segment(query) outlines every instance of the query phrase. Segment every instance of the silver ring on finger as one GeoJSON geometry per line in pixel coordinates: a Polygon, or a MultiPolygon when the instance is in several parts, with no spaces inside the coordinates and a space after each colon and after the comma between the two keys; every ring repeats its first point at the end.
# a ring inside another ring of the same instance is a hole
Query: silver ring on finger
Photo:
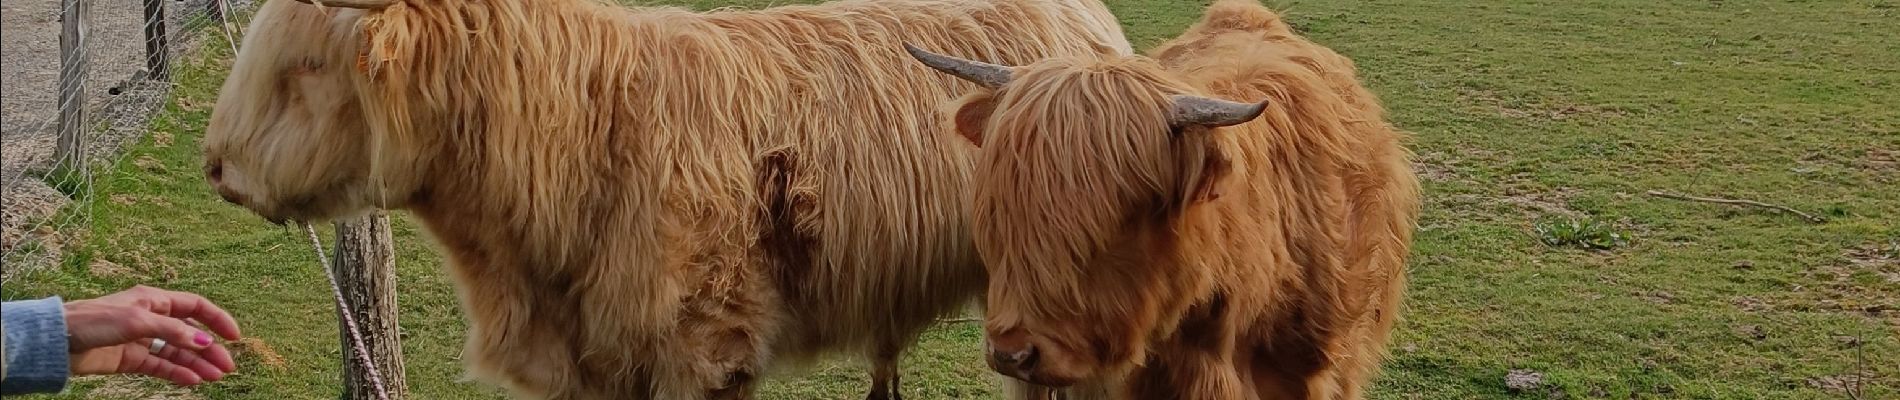
{"type": "Polygon", "coordinates": [[[158,353],[166,346],[166,342],[164,340],[154,338],[149,347],[149,351],[154,354],[158,353]]]}

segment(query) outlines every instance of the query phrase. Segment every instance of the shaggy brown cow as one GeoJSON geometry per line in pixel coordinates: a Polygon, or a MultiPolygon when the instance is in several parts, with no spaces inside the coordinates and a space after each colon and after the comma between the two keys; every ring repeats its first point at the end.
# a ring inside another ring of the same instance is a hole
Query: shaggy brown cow
{"type": "Polygon", "coordinates": [[[470,329],[465,358],[473,375],[525,398],[593,399],[747,397],[765,369],[831,352],[860,354],[874,362],[873,398],[897,397],[896,360],[924,328],[981,294],[985,276],[959,208],[939,207],[965,197],[972,152],[941,134],[935,107],[971,85],[916,65],[899,49],[905,40],[1010,61],[1102,53],[1132,54],[1116,20],[1095,0],[853,0],[821,5],[703,13],[671,8],[625,8],[596,0],[314,0],[330,8],[287,1],[268,1],[256,15],[209,124],[205,145],[207,178],[221,195],[273,221],[329,219],[375,207],[411,210],[445,248],[470,329]]]}
{"type": "Polygon", "coordinates": [[[1226,0],[1213,5],[1198,25],[1145,56],[1058,57],[1015,68],[948,57],[909,47],[915,57],[933,67],[989,87],[953,103],[956,130],[980,146],[970,210],[977,247],[991,273],[986,324],[992,369],[1029,382],[1072,389],[1081,397],[1140,399],[1357,399],[1379,363],[1404,289],[1404,265],[1418,209],[1418,184],[1400,142],[1404,134],[1388,124],[1374,95],[1360,86],[1350,60],[1296,35],[1275,14],[1251,0],[1226,0]]]}

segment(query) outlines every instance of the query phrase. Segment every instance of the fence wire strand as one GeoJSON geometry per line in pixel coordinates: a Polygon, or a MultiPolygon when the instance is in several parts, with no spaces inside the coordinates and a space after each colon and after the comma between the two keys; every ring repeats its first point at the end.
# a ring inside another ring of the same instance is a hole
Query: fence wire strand
{"type": "Polygon", "coordinates": [[[0,283],[61,262],[65,249],[79,239],[93,220],[96,191],[97,178],[125,161],[127,145],[147,136],[150,120],[169,103],[177,68],[203,47],[206,39],[224,40],[223,25],[243,26],[258,0],[83,0],[91,3],[79,9],[66,0],[8,0],[4,32],[0,36],[0,67],[8,78],[0,96],[0,193],[0,283]],[[56,157],[62,110],[79,104],[83,96],[85,112],[80,122],[82,169],[59,170],[71,157],[56,157]],[[149,37],[149,31],[162,31],[166,76],[155,76],[148,66],[148,46],[161,39],[149,37]],[[76,51],[63,55],[60,40],[66,18],[84,18],[76,51]],[[78,71],[84,89],[76,93],[63,93],[61,77],[78,71]],[[146,18],[147,2],[163,2],[163,18],[146,18]],[[87,65],[83,71],[76,69],[81,59],[87,65]]]}

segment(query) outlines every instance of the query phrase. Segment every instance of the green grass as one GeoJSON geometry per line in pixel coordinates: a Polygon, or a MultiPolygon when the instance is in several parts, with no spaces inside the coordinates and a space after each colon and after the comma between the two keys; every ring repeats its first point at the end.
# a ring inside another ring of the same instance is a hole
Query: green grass
{"type": "MultiPolygon", "coordinates": [[[[1588,398],[1847,399],[1839,384],[1862,370],[1866,400],[1900,396],[1900,164],[1900,0],[1768,1],[1531,0],[1510,2],[1348,0],[1277,3],[1304,33],[1356,59],[1366,83],[1382,96],[1396,124],[1411,131],[1426,181],[1426,206],[1412,262],[1408,305],[1375,399],[1588,398]],[[1606,250],[1546,245],[1536,222],[1580,220],[1595,225],[1577,238],[1616,232],[1634,239],[1606,250]],[[1647,190],[1760,200],[1827,216],[1825,225],[1765,210],[1651,197],[1647,190]],[[1541,389],[1513,392],[1503,382],[1512,368],[1543,373],[1541,389]]],[[[197,142],[225,66],[214,42],[207,59],[178,71],[178,99],[153,126],[170,145],[148,137],[123,164],[101,178],[93,230],[60,269],[7,286],[5,298],[99,295],[138,282],[208,294],[239,315],[248,334],[267,343],[285,362],[278,370],[249,351],[237,377],[193,391],[202,397],[221,399],[312,399],[334,397],[339,382],[336,325],[321,272],[298,234],[273,227],[215,198],[198,177],[197,142]]],[[[399,217],[397,225],[405,356],[415,399],[497,398],[490,389],[458,382],[462,322],[435,248],[414,225],[399,217]]],[[[993,379],[977,357],[981,333],[967,324],[934,329],[904,365],[909,398],[995,398],[993,379]]],[[[1109,0],[1138,47],[1151,46],[1197,19],[1205,1],[1109,0]]],[[[858,399],[868,384],[859,367],[834,363],[772,381],[761,396],[768,399],[858,399]]],[[[145,381],[87,380],[63,398],[120,398],[106,392],[159,390],[145,381]]],[[[675,2],[695,6],[781,4],[785,1],[675,2]]]]}

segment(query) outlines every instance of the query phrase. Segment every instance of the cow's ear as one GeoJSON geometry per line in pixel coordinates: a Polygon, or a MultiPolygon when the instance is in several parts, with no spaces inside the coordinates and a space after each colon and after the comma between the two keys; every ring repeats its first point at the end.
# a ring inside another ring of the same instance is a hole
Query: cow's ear
{"type": "Polygon", "coordinates": [[[1216,149],[1210,149],[1203,163],[1203,168],[1196,186],[1195,195],[1191,199],[1192,205],[1217,199],[1221,196],[1222,182],[1229,172],[1231,167],[1227,159],[1216,149]]]}
{"type": "Polygon", "coordinates": [[[1222,194],[1223,182],[1231,170],[1231,163],[1222,150],[1217,136],[1207,134],[1208,130],[1200,127],[1200,133],[1182,138],[1193,142],[1188,145],[1193,153],[1197,153],[1197,157],[1187,157],[1187,162],[1199,164],[1188,166],[1193,173],[1188,175],[1190,182],[1184,197],[1185,205],[1193,205],[1218,199],[1222,194]]]}
{"type": "Polygon", "coordinates": [[[957,134],[975,145],[980,147],[983,143],[984,133],[996,104],[996,97],[993,92],[985,90],[967,95],[952,103],[948,112],[950,119],[949,123],[957,134]]]}

